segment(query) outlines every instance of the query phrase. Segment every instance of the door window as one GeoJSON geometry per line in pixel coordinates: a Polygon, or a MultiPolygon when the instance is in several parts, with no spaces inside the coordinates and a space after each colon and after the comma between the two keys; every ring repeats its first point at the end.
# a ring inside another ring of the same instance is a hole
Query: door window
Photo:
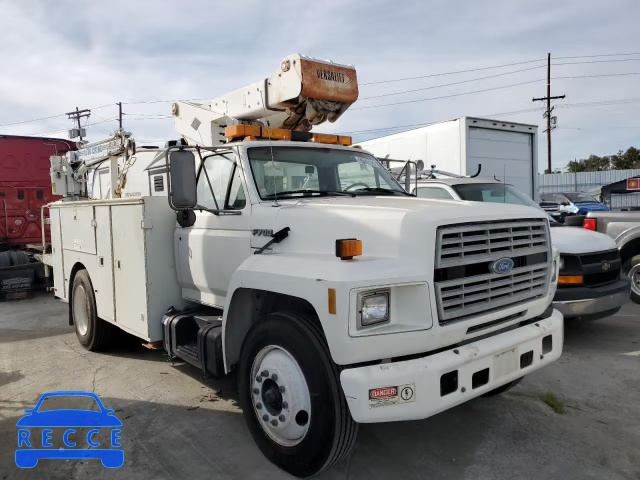
{"type": "Polygon", "coordinates": [[[244,190],[239,172],[231,157],[224,155],[213,155],[204,159],[204,165],[199,169],[197,184],[197,194],[198,204],[206,208],[214,210],[241,209],[245,207],[246,201],[244,190]]]}

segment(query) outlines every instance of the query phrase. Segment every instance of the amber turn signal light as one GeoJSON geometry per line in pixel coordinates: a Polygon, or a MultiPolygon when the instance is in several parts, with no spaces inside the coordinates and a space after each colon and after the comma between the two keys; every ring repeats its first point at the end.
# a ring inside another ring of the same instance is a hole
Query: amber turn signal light
{"type": "Polygon", "coordinates": [[[558,279],[558,284],[582,284],[583,282],[583,277],[582,275],[570,276],[564,276],[560,275],[558,279]]]}
{"type": "Polygon", "coordinates": [[[336,256],[343,260],[349,260],[356,256],[362,255],[362,241],[357,239],[337,239],[335,245],[335,252],[336,256]]]}

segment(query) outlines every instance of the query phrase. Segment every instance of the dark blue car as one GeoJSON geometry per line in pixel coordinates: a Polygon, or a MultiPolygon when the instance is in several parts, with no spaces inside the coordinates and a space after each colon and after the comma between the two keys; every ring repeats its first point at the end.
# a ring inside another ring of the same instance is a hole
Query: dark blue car
{"type": "Polygon", "coordinates": [[[106,468],[118,468],[124,464],[124,452],[119,441],[122,423],[114,414],[114,410],[106,409],[95,393],[78,391],[60,391],[43,394],[34,408],[25,410],[26,415],[17,422],[18,432],[18,447],[15,453],[16,466],[23,468],[34,468],[40,459],[99,459],[106,468]],[[86,409],[71,409],[61,408],[50,410],[41,409],[43,402],[47,399],[55,398],[64,402],[74,400],[80,397],[87,397],[98,410],[86,409]],[[65,431],[62,436],[64,446],[58,445],[54,446],[52,442],[53,429],[65,431]],[[107,445],[102,445],[98,440],[98,435],[104,442],[104,430],[108,430],[110,440],[107,445]],[[77,428],[85,428],[91,428],[81,440],[77,428]],[[89,448],[73,448],[85,438],[89,448]],[[33,428],[38,427],[37,433],[33,428]]]}
{"type": "Polygon", "coordinates": [[[567,215],[584,215],[589,212],[606,211],[610,209],[591,195],[581,192],[565,192],[561,193],[549,193],[541,194],[540,198],[542,202],[558,204],[558,212],[567,215]]]}

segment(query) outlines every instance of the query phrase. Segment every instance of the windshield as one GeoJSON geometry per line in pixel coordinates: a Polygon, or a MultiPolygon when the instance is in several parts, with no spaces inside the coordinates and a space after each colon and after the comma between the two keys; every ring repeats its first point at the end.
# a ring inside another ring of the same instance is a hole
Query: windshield
{"type": "Polygon", "coordinates": [[[451,186],[463,200],[472,201],[515,204],[534,207],[540,209],[539,205],[534,202],[534,201],[511,185],[489,183],[485,184],[480,183],[466,184],[451,186]]]}
{"type": "Polygon", "coordinates": [[[351,151],[325,148],[281,147],[266,147],[248,148],[248,155],[254,179],[261,199],[266,200],[277,198],[292,198],[311,195],[408,195],[386,170],[372,156],[355,150],[351,151]]]}
{"type": "Polygon", "coordinates": [[[564,193],[564,197],[565,195],[571,202],[576,203],[589,203],[594,202],[598,203],[598,200],[592,196],[584,193],[564,193]]]}

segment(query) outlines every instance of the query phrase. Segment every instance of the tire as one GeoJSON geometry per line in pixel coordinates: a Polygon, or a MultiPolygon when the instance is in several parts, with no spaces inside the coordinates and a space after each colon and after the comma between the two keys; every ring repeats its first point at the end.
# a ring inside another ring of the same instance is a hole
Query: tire
{"type": "Polygon", "coordinates": [[[482,395],[482,396],[486,397],[490,397],[498,395],[503,393],[511,389],[517,385],[522,381],[524,377],[519,378],[488,392],[482,395]]]}
{"type": "Polygon", "coordinates": [[[626,260],[623,266],[623,270],[625,274],[629,277],[631,284],[630,298],[635,304],[640,304],[640,254],[626,260]]]}
{"type": "Polygon", "coordinates": [[[112,332],[112,325],[98,317],[94,292],[90,278],[86,270],[79,270],[74,279],[70,304],[71,314],[79,343],[86,349],[90,351],[97,351],[106,347],[109,343],[112,332]]]}
{"type": "Polygon", "coordinates": [[[291,474],[300,477],[311,476],[329,467],[349,454],[355,442],[358,426],[351,416],[339,380],[339,367],[331,360],[328,347],[321,330],[311,319],[300,314],[284,312],[269,314],[251,328],[246,337],[241,351],[238,376],[240,404],[248,427],[257,445],[269,461],[291,474]],[[278,406],[278,392],[282,392],[278,406]]]}
{"type": "Polygon", "coordinates": [[[5,252],[0,252],[0,268],[8,267],[11,266],[11,260],[9,256],[9,252],[7,251],[3,251],[5,252]]]}

